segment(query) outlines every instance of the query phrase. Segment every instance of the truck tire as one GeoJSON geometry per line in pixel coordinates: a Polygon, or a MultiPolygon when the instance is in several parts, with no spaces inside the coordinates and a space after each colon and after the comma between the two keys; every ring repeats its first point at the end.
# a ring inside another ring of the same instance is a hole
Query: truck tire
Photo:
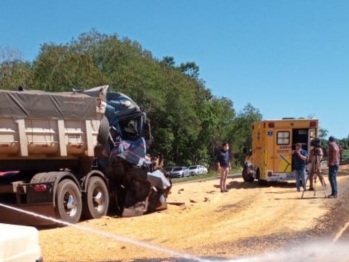
{"type": "Polygon", "coordinates": [[[57,187],[55,203],[56,204],[55,208],[56,213],[56,217],[60,219],[69,223],[75,224],[75,223],[79,222],[81,216],[82,210],[82,205],[81,194],[79,189],[77,185],[72,180],[68,179],[63,179],[65,180],[60,181],[57,187]]]}
{"type": "Polygon", "coordinates": [[[101,120],[97,137],[97,142],[103,146],[104,147],[105,147],[108,141],[109,131],[109,122],[106,116],[103,116],[101,120]]]}
{"type": "Polygon", "coordinates": [[[109,193],[106,185],[103,179],[99,177],[91,177],[88,182],[86,194],[83,199],[83,211],[82,216],[86,219],[92,219],[99,218],[107,214],[109,206],[109,193]]]}
{"type": "Polygon", "coordinates": [[[253,171],[248,163],[245,163],[243,168],[242,175],[243,178],[245,182],[253,182],[254,180],[253,173],[252,173],[253,171]]]}

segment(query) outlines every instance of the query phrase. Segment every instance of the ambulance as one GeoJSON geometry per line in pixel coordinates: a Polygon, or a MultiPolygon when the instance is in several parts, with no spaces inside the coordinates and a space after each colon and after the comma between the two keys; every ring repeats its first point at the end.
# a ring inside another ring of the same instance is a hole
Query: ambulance
{"type": "MultiPolygon", "coordinates": [[[[301,143],[303,148],[309,153],[310,145],[310,141],[318,135],[319,125],[318,119],[306,119],[285,118],[277,120],[265,120],[256,122],[252,124],[252,148],[246,156],[242,174],[244,181],[249,182],[253,182],[256,178],[261,185],[271,181],[286,181],[295,180],[295,177],[292,172],[292,152],[295,148],[295,143],[301,143]]],[[[244,151],[245,155],[247,153],[245,149],[244,151]]]]}

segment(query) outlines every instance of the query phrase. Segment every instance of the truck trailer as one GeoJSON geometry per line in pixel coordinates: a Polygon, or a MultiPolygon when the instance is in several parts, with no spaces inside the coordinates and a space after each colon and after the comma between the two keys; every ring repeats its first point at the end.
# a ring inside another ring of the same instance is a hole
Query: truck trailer
{"type": "Polygon", "coordinates": [[[0,90],[0,222],[14,224],[37,225],[53,224],[52,220],[19,212],[6,206],[15,207],[23,211],[30,211],[37,214],[75,224],[82,219],[93,219],[106,215],[112,205],[115,215],[126,216],[138,215],[166,208],[166,198],[172,184],[164,174],[163,170],[148,157],[147,150],[152,139],[150,131],[150,126],[145,113],[130,97],[118,92],[109,92],[107,85],[84,90],[74,90],[70,92],[18,91],[0,90]]]}

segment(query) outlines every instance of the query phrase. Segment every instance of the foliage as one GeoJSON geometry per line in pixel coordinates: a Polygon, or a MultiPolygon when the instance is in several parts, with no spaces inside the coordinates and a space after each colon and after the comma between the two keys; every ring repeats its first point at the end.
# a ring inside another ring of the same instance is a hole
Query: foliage
{"type": "MultiPolygon", "coordinates": [[[[218,179],[220,175],[218,171],[214,170],[212,170],[206,174],[194,176],[192,176],[180,178],[171,179],[171,181],[174,185],[174,183],[186,182],[202,180],[213,179],[218,179]]],[[[230,174],[227,175],[230,176],[233,174],[240,174],[242,170],[239,168],[236,167],[232,170],[231,170],[230,174]]]]}
{"type": "Polygon", "coordinates": [[[21,86],[30,86],[32,82],[32,78],[31,63],[22,60],[19,52],[15,50],[11,50],[10,48],[0,48],[0,89],[10,89],[14,90],[21,86]]]}
{"type": "MultiPolygon", "coordinates": [[[[214,166],[217,151],[221,146],[223,142],[229,142],[237,163],[241,163],[242,157],[242,148],[251,148],[251,124],[255,121],[261,120],[262,116],[258,109],[249,104],[240,112],[236,114],[231,100],[225,97],[215,97],[205,85],[205,83],[200,77],[200,67],[193,61],[183,62],[178,65],[172,56],[166,56],[161,60],[155,59],[149,51],[142,49],[140,44],[127,38],[119,39],[118,34],[106,35],[93,30],[82,34],[67,44],[43,43],[35,60],[31,62],[23,61],[18,52],[8,49],[0,49],[0,89],[14,89],[20,86],[30,89],[37,89],[55,92],[76,89],[83,89],[108,84],[112,90],[124,93],[131,97],[144,109],[151,124],[154,141],[150,149],[150,153],[162,154],[165,159],[165,164],[189,165],[194,164],[203,164],[207,166],[214,166]]],[[[327,134],[326,130],[322,129],[320,133],[324,140],[327,134]]],[[[348,138],[340,142],[348,146],[348,138]]]]}
{"type": "Polygon", "coordinates": [[[262,115],[257,108],[254,108],[249,102],[244,108],[237,116],[234,121],[234,127],[230,135],[235,138],[234,149],[233,147],[234,152],[239,152],[235,156],[237,163],[243,164],[244,159],[245,155],[241,154],[244,148],[248,149],[252,148],[252,129],[251,127],[254,122],[262,120],[262,115]]]}

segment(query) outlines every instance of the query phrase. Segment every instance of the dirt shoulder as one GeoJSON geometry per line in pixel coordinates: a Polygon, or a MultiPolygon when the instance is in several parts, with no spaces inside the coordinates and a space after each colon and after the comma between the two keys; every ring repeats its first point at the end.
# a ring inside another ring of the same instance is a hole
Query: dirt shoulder
{"type": "MultiPolygon", "coordinates": [[[[168,199],[169,204],[166,210],[143,216],[128,218],[120,218],[104,217],[100,219],[82,222],[78,224],[79,228],[69,227],[40,230],[40,240],[44,261],[139,261],[161,259],[179,256],[193,258],[188,256],[233,258],[242,255],[258,254],[262,252],[279,248],[284,245],[303,237],[304,232],[318,233],[322,230],[319,226],[319,222],[328,212],[334,204],[342,198],[332,199],[325,198],[318,182],[318,190],[316,196],[311,192],[306,192],[302,199],[300,193],[296,192],[294,183],[279,183],[265,187],[261,187],[256,183],[244,183],[241,178],[229,178],[228,183],[229,193],[219,193],[219,179],[186,183],[174,184],[168,199]]],[[[348,174],[345,168],[338,178],[339,183],[347,184],[348,174]]],[[[309,233],[308,237],[314,237],[309,233]]]]}

